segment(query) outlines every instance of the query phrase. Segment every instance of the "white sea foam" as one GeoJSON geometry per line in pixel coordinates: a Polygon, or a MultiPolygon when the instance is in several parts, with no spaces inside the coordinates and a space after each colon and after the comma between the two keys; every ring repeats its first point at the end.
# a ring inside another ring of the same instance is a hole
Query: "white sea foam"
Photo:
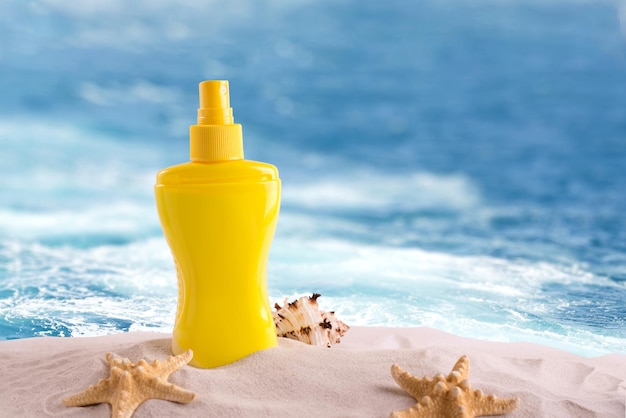
{"type": "Polygon", "coordinates": [[[312,292],[319,292],[326,296],[320,299],[321,308],[334,310],[349,323],[362,325],[397,326],[430,326],[462,335],[499,341],[532,341],[562,348],[582,354],[593,355],[619,350],[624,338],[618,333],[599,334],[582,324],[577,327],[567,325],[560,317],[558,301],[543,292],[545,287],[555,284],[560,286],[593,284],[618,289],[609,279],[592,274],[581,265],[573,263],[564,265],[523,260],[516,261],[484,256],[462,256],[410,248],[397,248],[353,243],[334,239],[285,239],[276,241],[273,248],[269,273],[269,282],[272,296],[284,292],[291,297],[312,292]]]}
{"type": "Polygon", "coordinates": [[[481,200],[480,193],[476,185],[467,177],[460,174],[438,175],[426,172],[397,175],[386,173],[380,173],[370,170],[356,169],[335,176],[319,179],[309,183],[284,183],[283,199],[286,204],[316,209],[336,209],[385,210],[397,211],[423,209],[440,209],[465,210],[478,205],[481,200]]]}
{"type": "Polygon", "coordinates": [[[0,287],[0,312],[5,330],[12,325],[21,331],[21,336],[45,335],[86,336],[100,335],[126,329],[132,326],[164,330],[172,326],[177,295],[175,274],[169,251],[164,241],[159,238],[122,245],[103,245],[82,249],[68,246],[52,247],[36,243],[29,244],[19,241],[4,241],[0,247],[0,287]]]}
{"type": "Polygon", "coordinates": [[[1,286],[18,289],[24,286],[40,286],[45,289],[49,285],[67,285],[70,292],[79,289],[73,286],[94,284],[94,290],[113,291],[123,294],[129,289],[150,291],[162,288],[169,290],[175,287],[175,282],[170,281],[170,274],[174,271],[169,250],[164,240],[158,237],[121,245],[101,245],[84,248],[78,248],[66,245],[62,246],[49,246],[38,243],[28,243],[21,240],[5,240],[0,247],[0,259],[7,260],[2,266],[10,274],[2,279],[1,286]]]}
{"type": "Polygon", "coordinates": [[[445,288],[450,287],[457,293],[474,291],[495,297],[532,297],[542,284],[553,282],[564,284],[581,283],[612,284],[608,279],[596,276],[578,265],[558,265],[544,262],[514,261],[484,256],[463,256],[422,250],[414,248],[398,248],[363,244],[333,239],[306,240],[285,238],[276,240],[272,249],[272,265],[270,270],[282,286],[293,282],[291,277],[298,277],[297,285],[301,286],[305,282],[310,284],[338,289],[349,287],[378,286],[389,289],[404,290],[413,286],[417,289],[434,287],[446,297],[445,288]]]}
{"type": "MultiPolygon", "coordinates": [[[[528,340],[559,347],[587,355],[618,351],[623,339],[617,334],[603,335],[561,324],[558,318],[551,322],[550,306],[554,301],[541,295],[542,287],[553,282],[579,284],[591,281],[609,286],[609,281],[593,275],[580,266],[562,266],[543,262],[513,261],[481,256],[461,256],[409,248],[394,248],[333,239],[302,237],[277,237],[272,248],[268,280],[271,302],[282,302],[284,297],[294,298],[312,292],[323,293],[320,304],[323,309],[335,310],[340,318],[353,325],[406,326],[430,326],[462,335],[499,341],[528,340]]],[[[56,247],[12,241],[3,243],[0,252],[4,273],[1,290],[13,289],[13,295],[0,300],[0,313],[9,321],[28,321],[31,317],[46,333],[69,333],[73,335],[99,335],[119,329],[152,329],[167,330],[172,324],[177,295],[175,273],[169,250],[163,239],[159,237],[120,245],[102,245],[86,248],[56,247]]]]}

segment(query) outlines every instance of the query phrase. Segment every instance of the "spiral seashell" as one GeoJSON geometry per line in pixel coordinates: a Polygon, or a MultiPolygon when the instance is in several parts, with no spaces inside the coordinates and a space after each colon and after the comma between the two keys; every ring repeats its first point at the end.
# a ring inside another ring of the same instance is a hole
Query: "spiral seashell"
{"type": "Polygon", "coordinates": [[[322,295],[315,293],[311,297],[305,296],[291,302],[286,298],[282,307],[276,302],[273,316],[277,331],[277,336],[297,340],[310,345],[314,345],[325,346],[329,348],[333,345],[340,342],[340,337],[344,335],[350,327],[336,318],[333,311],[328,312],[320,310],[316,300],[322,295]]]}

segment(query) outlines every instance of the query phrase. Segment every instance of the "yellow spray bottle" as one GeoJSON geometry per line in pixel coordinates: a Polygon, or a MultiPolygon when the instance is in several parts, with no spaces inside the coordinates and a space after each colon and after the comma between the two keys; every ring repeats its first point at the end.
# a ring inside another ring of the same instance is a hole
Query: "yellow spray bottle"
{"type": "Polygon", "coordinates": [[[281,185],[276,167],[272,165],[243,159],[242,125],[234,123],[227,81],[213,80],[200,83],[200,105],[197,124],[190,127],[190,162],[167,168],[158,173],[155,188],[155,196],[162,229],[173,254],[178,277],[178,304],[171,347],[176,355],[192,348],[194,355],[191,365],[203,368],[211,368],[231,363],[257,351],[276,346],[277,338],[267,293],[266,278],[266,264],[278,217],[281,185]]]}

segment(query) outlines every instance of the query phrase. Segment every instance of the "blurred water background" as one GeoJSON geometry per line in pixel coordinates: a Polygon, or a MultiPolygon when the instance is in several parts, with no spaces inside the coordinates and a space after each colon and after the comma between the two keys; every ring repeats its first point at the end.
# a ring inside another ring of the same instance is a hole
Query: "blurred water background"
{"type": "Polygon", "coordinates": [[[313,292],[321,292],[320,305],[351,325],[428,326],[465,336],[500,341],[534,341],[589,356],[626,351],[626,41],[621,24],[626,9],[614,1],[546,0],[229,1],[121,1],[8,0],[0,3],[0,338],[98,335],[131,330],[171,331],[176,303],[176,279],[171,257],[158,223],[152,190],[157,170],[188,160],[188,125],[195,123],[198,81],[228,78],[236,121],[243,124],[246,157],[278,165],[284,189],[281,217],[271,252],[268,279],[271,303],[313,292]]]}

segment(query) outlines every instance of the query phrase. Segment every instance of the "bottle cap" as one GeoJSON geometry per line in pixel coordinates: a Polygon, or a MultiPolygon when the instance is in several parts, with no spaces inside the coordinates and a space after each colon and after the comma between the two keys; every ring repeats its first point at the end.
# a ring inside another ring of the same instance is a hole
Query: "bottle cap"
{"type": "Polygon", "coordinates": [[[229,86],[227,80],[209,80],[199,83],[200,106],[198,110],[197,124],[190,126],[190,157],[192,161],[201,162],[211,162],[243,159],[242,125],[234,123],[233,112],[230,106],[229,86]]]}

